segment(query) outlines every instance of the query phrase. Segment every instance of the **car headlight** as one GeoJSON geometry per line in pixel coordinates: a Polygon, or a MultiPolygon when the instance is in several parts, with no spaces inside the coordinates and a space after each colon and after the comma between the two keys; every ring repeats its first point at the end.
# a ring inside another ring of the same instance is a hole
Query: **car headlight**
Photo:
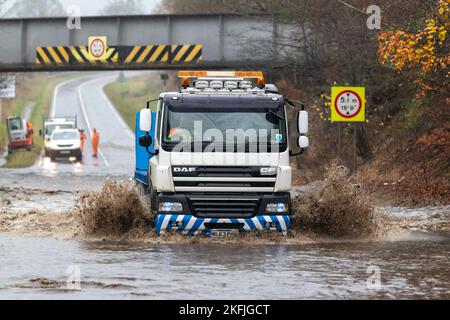
{"type": "Polygon", "coordinates": [[[177,202],[163,202],[159,204],[159,211],[168,212],[175,212],[182,211],[183,209],[182,204],[177,202]]]}
{"type": "Polygon", "coordinates": [[[267,212],[284,213],[286,213],[288,210],[288,206],[284,203],[268,203],[266,209],[267,212]]]}

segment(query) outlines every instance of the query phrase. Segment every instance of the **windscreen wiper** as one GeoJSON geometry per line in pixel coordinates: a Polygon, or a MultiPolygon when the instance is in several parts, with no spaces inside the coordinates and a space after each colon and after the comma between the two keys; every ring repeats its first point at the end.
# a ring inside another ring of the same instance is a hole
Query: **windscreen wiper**
{"type": "Polygon", "coordinates": [[[275,116],[281,120],[285,120],[285,118],[281,115],[275,112],[270,109],[265,109],[266,112],[270,114],[275,116]]]}

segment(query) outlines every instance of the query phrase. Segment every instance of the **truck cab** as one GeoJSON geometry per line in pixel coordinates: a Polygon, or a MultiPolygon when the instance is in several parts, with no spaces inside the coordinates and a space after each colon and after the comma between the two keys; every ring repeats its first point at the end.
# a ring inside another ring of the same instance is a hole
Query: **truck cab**
{"type": "MultiPolygon", "coordinates": [[[[184,71],[179,73],[181,88],[179,92],[162,93],[159,97],[157,107],[154,112],[147,108],[138,113],[136,120],[136,181],[149,193],[151,209],[156,215],[156,232],[162,234],[173,231],[184,234],[223,235],[247,231],[275,231],[286,236],[290,225],[291,205],[290,193],[292,178],[292,171],[289,161],[292,152],[289,142],[286,99],[272,86],[266,85],[262,72],[220,72],[184,71]]],[[[308,147],[310,141],[306,138],[308,117],[306,111],[300,111],[298,115],[299,147],[303,149],[308,147]]]]}

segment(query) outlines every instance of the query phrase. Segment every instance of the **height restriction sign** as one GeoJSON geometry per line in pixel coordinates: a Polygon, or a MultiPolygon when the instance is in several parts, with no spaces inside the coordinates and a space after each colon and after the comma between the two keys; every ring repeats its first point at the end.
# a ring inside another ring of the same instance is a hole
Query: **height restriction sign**
{"type": "Polygon", "coordinates": [[[89,37],[89,44],[88,48],[89,52],[89,55],[92,60],[104,60],[106,59],[107,47],[107,37],[105,36],[91,36],[93,37],[89,37]]]}
{"type": "Polygon", "coordinates": [[[331,122],[365,122],[365,87],[332,87],[331,114],[331,122]]]}

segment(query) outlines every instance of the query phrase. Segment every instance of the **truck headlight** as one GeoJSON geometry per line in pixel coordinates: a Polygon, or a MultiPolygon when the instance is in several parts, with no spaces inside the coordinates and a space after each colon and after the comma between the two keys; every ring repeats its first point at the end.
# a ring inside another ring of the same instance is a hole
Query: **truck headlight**
{"type": "Polygon", "coordinates": [[[182,204],[177,202],[164,202],[159,204],[159,211],[168,212],[173,212],[182,211],[183,209],[182,204]]]}
{"type": "Polygon", "coordinates": [[[266,211],[269,212],[282,213],[286,213],[288,210],[288,206],[284,203],[268,203],[266,207],[266,211]]]}
{"type": "Polygon", "coordinates": [[[277,167],[262,167],[264,168],[260,168],[260,175],[263,176],[273,176],[277,174],[277,167]]]}

